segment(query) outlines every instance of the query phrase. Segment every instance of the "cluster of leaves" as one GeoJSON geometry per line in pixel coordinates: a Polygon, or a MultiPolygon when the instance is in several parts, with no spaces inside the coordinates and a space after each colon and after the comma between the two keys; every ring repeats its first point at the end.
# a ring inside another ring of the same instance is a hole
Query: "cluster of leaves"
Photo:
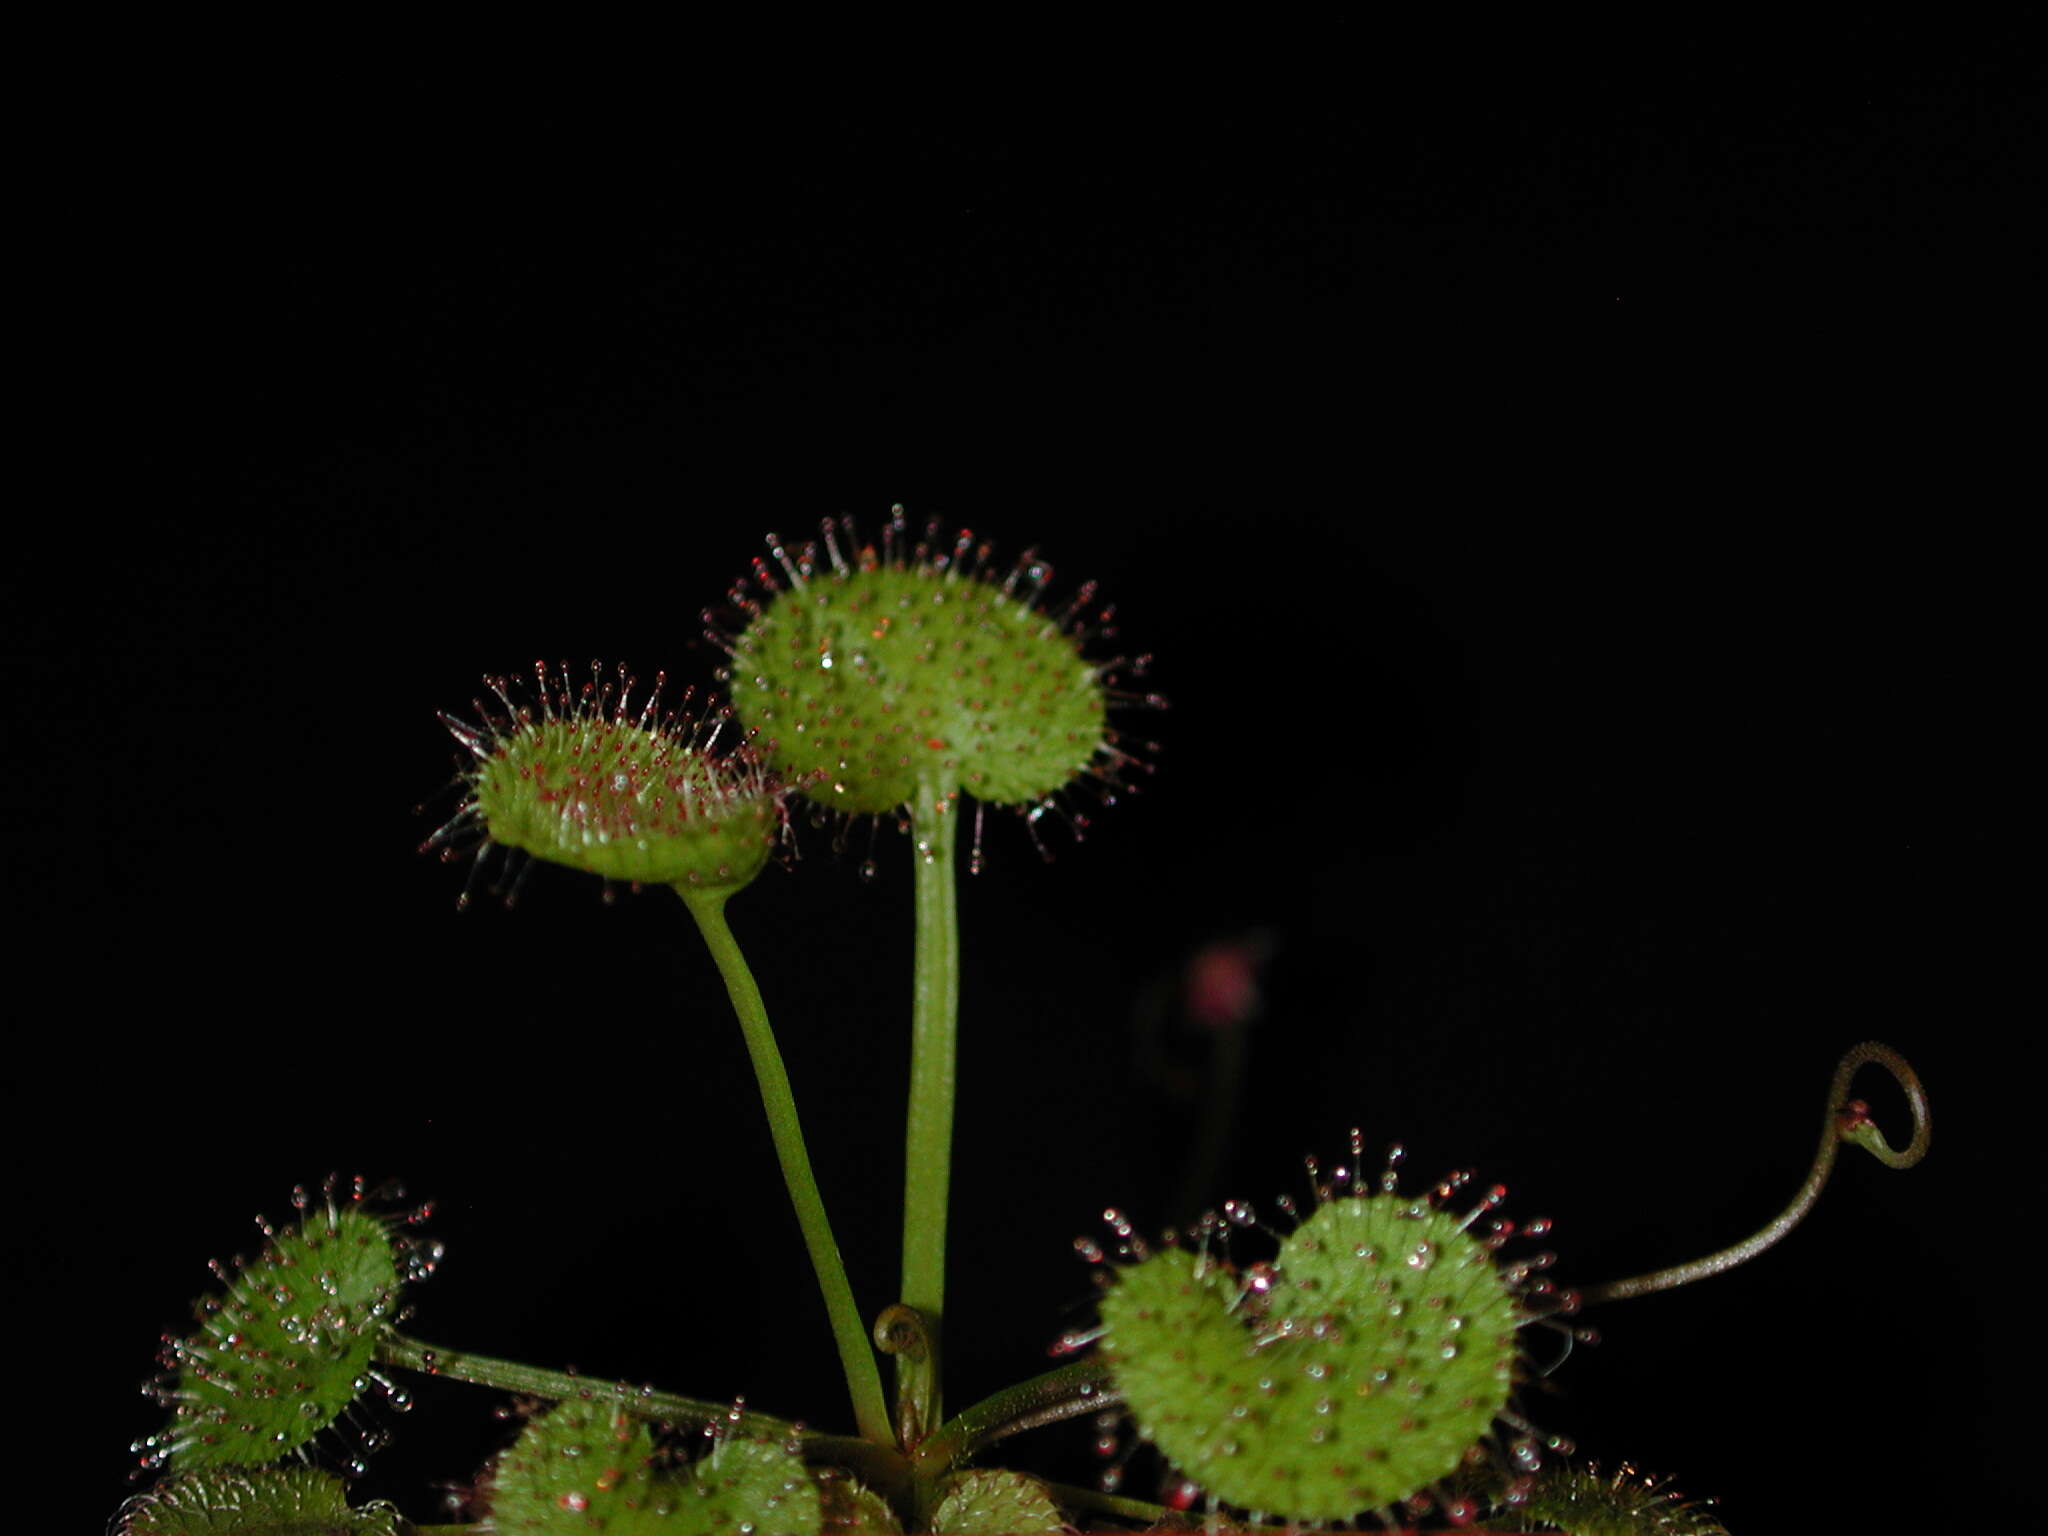
{"type": "MultiPolygon", "coordinates": [[[[1520,1331],[1579,1305],[1535,1275],[1549,1259],[1502,1260],[1514,1223],[1492,1219],[1498,1187],[1463,1214],[1448,1208],[1462,1175],[1415,1200],[1397,1193],[1392,1163],[1374,1191],[1352,1163],[1325,1184],[1267,1263],[1232,1261],[1228,1219],[1209,1218],[1188,1246],[1127,1240],[1103,1276],[1099,1354],[1083,1387],[1055,1372],[988,1401],[1013,1400],[975,1433],[936,1421],[955,994],[951,853],[962,795],[1039,817],[1083,778],[1107,793],[1138,765],[1107,722],[1116,703],[1157,702],[1113,687],[1121,662],[1089,662],[1081,640],[1107,631],[1108,610],[1086,618],[1092,587],[1056,614],[1038,606],[1050,569],[1029,552],[1003,577],[971,534],[914,543],[898,508],[877,549],[828,519],[822,548],[773,552],[732,595],[730,711],[659,714],[660,682],[635,710],[633,678],[538,667],[530,690],[498,677],[472,720],[443,717],[468,753],[464,803],[428,846],[498,848],[635,885],[672,885],[698,922],[732,993],[850,1380],[863,1439],[837,1444],[753,1415],[683,1417],[523,1366],[466,1378],[527,1393],[508,1374],[553,1380],[529,1395],[519,1435],[479,1476],[469,1502],[481,1525],[414,1528],[389,1504],[348,1505],[343,1483],[317,1465],[325,1437],[369,1448],[352,1410],[413,1347],[393,1331],[400,1291],[438,1256],[355,1196],[314,1202],[198,1308],[196,1333],[168,1344],[155,1388],[172,1421],[136,1448],[170,1474],[116,1515],[117,1536],[401,1536],[462,1529],[511,1536],[898,1533],[906,1526],[953,1536],[1065,1530],[1054,1488],[1019,1473],[964,1466],[978,1446],[1013,1429],[1119,1404],[1219,1530],[1232,1518],[1406,1523],[1435,1511],[1456,1524],[1598,1536],[1725,1536],[1716,1518],[1653,1477],[1551,1463],[1510,1400],[1526,1369],[1520,1331]],[[928,1331],[927,1396],[905,1368],[893,1425],[824,1213],[762,1003],[720,913],[787,834],[790,793],[842,815],[902,817],[916,839],[920,898],[904,1292],[896,1308],[928,1331]],[[760,740],[713,752],[732,713],[760,740]],[[704,1431],[695,1456],[676,1440],[677,1422],[704,1431]]],[[[1842,1140],[1906,1167],[1926,1150],[1925,1102],[1897,1054],[1874,1043],[1854,1048],[1838,1069],[1820,1156],[1794,1208],[1750,1242],[1686,1266],[1598,1288],[1611,1300],[1714,1273],[1777,1241],[1813,1201],[1842,1140]],[[1855,1068],[1875,1060],[1910,1085],[1917,1117],[1913,1147],[1895,1153],[1845,1093],[1855,1068]]],[[[1179,1518],[1169,1510],[1067,1490],[1061,1496],[1116,1515],[1179,1518]]]]}

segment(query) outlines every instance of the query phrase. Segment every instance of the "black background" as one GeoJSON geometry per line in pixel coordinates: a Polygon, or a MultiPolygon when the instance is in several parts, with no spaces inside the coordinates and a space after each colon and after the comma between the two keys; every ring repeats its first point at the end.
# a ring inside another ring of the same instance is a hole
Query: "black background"
{"type": "MultiPolygon", "coordinates": [[[[990,818],[987,872],[968,883],[949,1401],[1032,1373],[1090,1295],[1070,1242],[1110,1203],[1163,1226],[1205,1104],[1162,1093],[1147,1024],[1201,945],[1255,935],[1272,947],[1226,1162],[1208,1199],[1300,1189],[1301,1154],[1403,1139],[1413,1180],[1471,1165],[1556,1222],[1560,1277],[1588,1284],[1691,1257],[1753,1231],[1802,1177],[1834,1057],[1857,1038],[1887,1038],[1919,1063],[1940,1122],[1931,1160],[1901,1175],[1852,1154],[1813,1220],[1767,1259],[1703,1287],[1621,1305],[1525,1410],[1593,1455],[1675,1472],[1741,1531],[1948,1525],[2029,1507],[2006,1357],[2032,1353],[2031,1167],[2010,1130],[2037,1084],[2003,1063],[2039,1006],[2012,990],[2034,834],[2016,745],[2039,696],[2019,655],[2037,517],[2039,108],[2023,35],[1927,36],[1860,21],[1827,40],[1494,38],[1411,57],[1369,33],[1300,40],[1302,55],[1360,59],[1340,82],[1045,72],[1027,88],[891,72],[823,88],[693,60],[676,74],[184,70],[107,89],[43,241],[64,474],[7,575],[19,717],[10,816],[28,1063],[11,1078],[25,1205],[9,1272],[63,1346],[92,1519],[118,1502],[155,1339],[298,1182],[359,1170],[437,1199],[449,1259],[419,1297],[419,1336],[843,1424],[843,1395],[729,1012],[676,903],[541,869],[515,909],[453,910],[462,875],[414,855],[455,759],[434,711],[464,708],[483,673],[594,655],[708,682],[701,618],[763,545],[848,512],[874,531],[892,502],[1099,582],[1172,709],[1122,722],[1159,745],[1156,777],[1043,863],[1010,817],[990,818]]],[[[891,1296],[909,977],[908,850],[885,830],[872,885],[805,827],[801,862],[736,900],[863,1305],[891,1296]]],[[[423,1516],[499,1442],[487,1392],[431,1386],[368,1482],[423,1516]]],[[[1090,1476],[1078,1427],[1014,1447],[1024,1464],[1090,1476]]]]}

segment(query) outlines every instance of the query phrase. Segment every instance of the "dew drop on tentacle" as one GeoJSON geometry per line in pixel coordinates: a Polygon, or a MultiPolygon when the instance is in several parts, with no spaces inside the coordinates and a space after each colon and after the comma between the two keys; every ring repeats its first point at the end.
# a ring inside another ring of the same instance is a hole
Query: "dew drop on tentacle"
{"type": "Polygon", "coordinates": [[[1380,1180],[1380,1188],[1383,1193],[1391,1195],[1398,1190],[1398,1168],[1406,1156],[1406,1149],[1400,1142],[1390,1143],[1386,1151],[1384,1165],[1380,1180]]]}
{"type": "MultiPolygon", "coordinates": [[[[851,570],[841,552],[838,540],[838,525],[833,517],[828,515],[822,519],[821,530],[825,551],[834,575],[843,578],[851,574],[851,570]]],[[[847,531],[850,544],[857,545],[849,518],[847,531]]]]}
{"type": "Polygon", "coordinates": [[[1091,1329],[1072,1330],[1062,1333],[1048,1349],[1050,1355],[1057,1358],[1076,1353],[1094,1343],[1104,1336],[1106,1329],[1099,1326],[1091,1329]]]}
{"type": "Polygon", "coordinates": [[[1463,1231],[1472,1226],[1480,1217],[1494,1211],[1507,1198],[1508,1190],[1504,1184],[1495,1184],[1487,1192],[1468,1212],[1459,1224],[1459,1230],[1463,1231]]]}
{"type": "Polygon", "coordinates": [[[767,546],[771,555],[786,575],[792,587],[800,588],[805,584],[804,577],[790,557],[779,536],[771,532],[766,537],[767,546]]]}
{"type": "Polygon", "coordinates": [[[1334,1198],[1334,1183],[1324,1182],[1320,1160],[1311,1153],[1303,1157],[1304,1166],[1310,1182],[1311,1201],[1319,1205],[1334,1198]]]}

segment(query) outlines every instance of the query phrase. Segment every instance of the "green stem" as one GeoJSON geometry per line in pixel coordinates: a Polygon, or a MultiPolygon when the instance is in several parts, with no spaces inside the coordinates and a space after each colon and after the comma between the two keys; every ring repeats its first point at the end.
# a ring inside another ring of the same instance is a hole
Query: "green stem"
{"type": "MultiPolygon", "coordinates": [[[[541,1367],[438,1346],[388,1331],[378,1341],[376,1356],[383,1363],[522,1395],[559,1400],[618,1392],[621,1400],[635,1415],[699,1427],[729,1417],[732,1405],[694,1399],[541,1367]]],[[[743,1413],[736,1427],[766,1438],[784,1437],[796,1427],[788,1421],[757,1413],[743,1413]]]]}
{"type": "Polygon", "coordinates": [[[899,1416],[928,1430],[937,1425],[942,1409],[939,1381],[944,1300],[946,1236],[955,1096],[959,952],[956,887],[957,793],[928,777],[921,777],[912,810],[916,911],[911,1068],[907,1128],[901,1301],[923,1315],[930,1347],[927,1370],[914,1374],[899,1372],[899,1397],[907,1380],[914,1390],[908,1413],[899,1403],[899,1416]]]}
{"type": "Polygon", "coordinates": [[[919,1478],[936,1478],[996,1440],[1024,1430],[1115,1407],[1123,1401],[1108,1362],[1096,1357],[1068,1364],[990,1395],[939,1428],[914,1449],[913,1459],[919,1478]]]}
{"type": "Polygon", "coordinates": [[[1046,1487],[1056,1503],[1070,1509],[1085,1509],[1110,1514],[1156,1527],[1181,1517],[1180,1513],[1162,1505],[1108,1494],[1095,1489],[1063,1483],[1046,1483],[1046,1487]]]}
{"type": "Polygon", "coordinates": [[[904,1462],[894,1448],[862,1438],[817,1434],[791,1421],[722,1404],[438,1346],[387,1330],[378,1341],[376,1358],[382,1363],[522,1395],[558,1400],[611,1396],[633,1416],[696,1428],[718,1422],[749,1436],[776,1440],[800,1439],[807,1460],[849,1468],[878,1486],[901,1486],[904,1462]]]}
{"type": "Polygon", "coordinates": [[[758,989],[722,912],[729,892],[701,892],[677,886],[724,979],[749,1052],[784,1178],[823,1296],[848,1385],[860,1435],[879,1446],[894,1446],[895,1440],[882,1391],[878,1366],[853,1295],[804,1143],[792,1089],[758,989]]]}

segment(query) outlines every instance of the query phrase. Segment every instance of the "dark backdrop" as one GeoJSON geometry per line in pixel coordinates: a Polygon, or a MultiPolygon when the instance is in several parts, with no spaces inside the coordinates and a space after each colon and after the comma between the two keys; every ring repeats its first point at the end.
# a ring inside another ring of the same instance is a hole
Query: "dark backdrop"
{"type": "MultiPolygon", "coordinates": [[[[1218,1084],[1171,999],[1202,945],[1251,939],[1269,956],[1212,1201],[1299,1188],[1303,1152],[1404,1139],[1415,1180],[1468,1164],[1556,1222],[1560,1276],[1589,1283],[1691,1257],[1761,1225],[1800,1179],[1836,1053],[1879,1036],[1920,1064],[1940,1121],[1933,1158],[1907,1175],[1852,1157],[1809,1226],[1740,1275],[1615,1308],[1527,1411],[1592,1454],[1674,1472],[1749,1534],[1887,1519],[1925,1529],[2018,1507],[2020,1407],[1993,1398],[2029,1328],[2028,1155],[2004,1129],[2036,1085],[2002,1063],[2036,1007],[2011,984],[2035,836],[2015,752],[2033,681],[2019,661],[2035,403],[2036,113],[2018,36],[1918,38],[1859,23],[1835,49],[1724,41],[1440,59],[1420,76],[1380,58],[1350,87],[1096,84],[1058,74],[1015,96],[903,78],[826,92],[579,78],[211,71],[109,92],[49,240],[66,472],[12,570],[13,878],[27,921],[15,1098],[27,1216],[8,1268],[64,1347],[91,1519],[118,1502],[154,1341],[296,1182],[360,1170],[437,1199],[449,1259],[418,1299],[421,1336],[842,1423],[826,1336],[724,1000],[676,905],[543,868],[515,910],[453,911],[462,875],[416,856],[454,757],[434,711],[465,706],[484,672],[592,655],[708,680],[700,617],[763,546],[848,512],[875,529],[892,502],[1099,581],[1172,709],[1127,717],[1158,773],[1046,864],[1005,816],[961,902],[967,929],[951,1401],[1032,1372],[1090,1295],[1070,1242],[1110,1203],[1164,1225],[1218,1084]]],[[[883,831],[872,885],[806,826],[800,863],[736,900],[864,1306],[892,1287],[911,913],[905,843],[883,831]]],[[[503,1435],[486,1393],[427,1390],[370,1491],[465,1478],[503,1435]]],[[[1085,1480],[1084,1430],[1015,1450],[1085,1480]]]]}

